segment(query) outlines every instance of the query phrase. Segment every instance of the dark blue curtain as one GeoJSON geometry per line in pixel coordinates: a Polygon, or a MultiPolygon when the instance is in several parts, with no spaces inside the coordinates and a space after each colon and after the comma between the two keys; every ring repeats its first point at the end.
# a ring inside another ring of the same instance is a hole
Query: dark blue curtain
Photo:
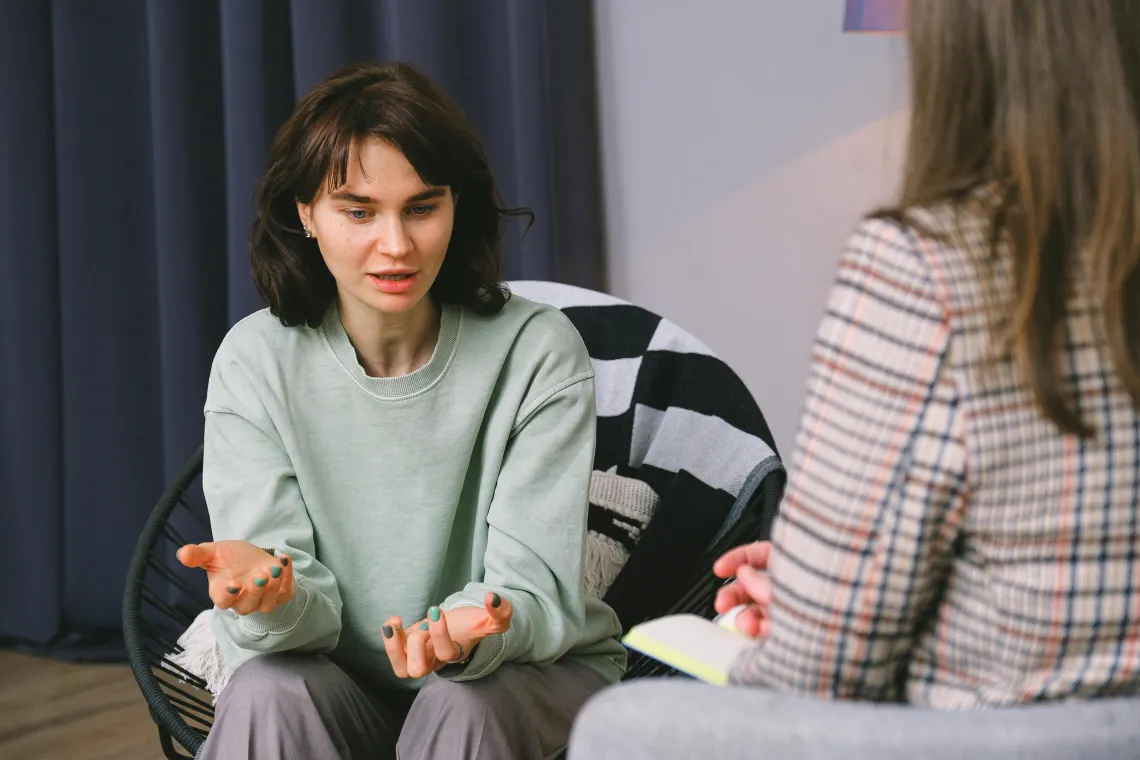
{"type": "Polygon", "coordinates": [[[249,277],[247,238],[255,186],[271,136],[303,92],[344,63],[364,59],[403,59],[418,65],[456,97],[485,139],[506,203],[532,206],[538,219],[524,241],[511,231],[507,277],[557,280],[597,288],[602,284],[592,25],[588,0],[114,0],[0,0],[0,542],[5,552],[6,597],[0,610],[0,640],[71,656],[113,656],[118,649],[121,592],[131,550],[146,515],[169,478],[200,442],[205,384],[212,355],[228,326],[260,306],[249,277]]]}

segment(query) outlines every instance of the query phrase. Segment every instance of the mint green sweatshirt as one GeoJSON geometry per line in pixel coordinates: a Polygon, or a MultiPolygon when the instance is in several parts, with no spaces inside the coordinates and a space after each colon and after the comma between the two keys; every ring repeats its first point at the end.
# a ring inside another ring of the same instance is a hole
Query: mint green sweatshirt
{"type": "Polygon", "coordinates": [[[363,372],[334,304],[319,328],[284,327],[267,311],[257,312],[231,328],[214,359],[205,408],[204,488],[215,540],[240,539],[292,555],[298,590],[293,601],[266,615],[215,610],[213,627],[231,669],[259,653],[286,651],[329,652],[344,666],[375,684],[416,688],[420,682],[396,679],[386,656],[380,627],[394,614],[410,624],[424,618],[429,607],[482,606],[486,591],[496,591],[514,605],[510,631],[483,639],[467,666],[444,674],[461,681],[486,676],[504,662],[550,663],[564,656],[576,657],[610,681],[619,680],[626,660],[614,611],[582,591],[588,493],[596,429],[593,371],[581,338],[561,311],[514,296],[497,316],[480,317],[458,306],[443,306],[438,343],[428,364],[409,375],[376,379],[363,372]]]}

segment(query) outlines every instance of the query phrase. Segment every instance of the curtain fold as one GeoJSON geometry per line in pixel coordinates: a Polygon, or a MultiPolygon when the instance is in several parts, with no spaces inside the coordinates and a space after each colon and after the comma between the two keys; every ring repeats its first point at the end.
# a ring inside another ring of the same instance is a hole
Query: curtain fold
{"type": "Polygon", "coordinates": [[[506,204],[531,206],[538,218],[524,241],[518,228],[509,231],[507,279],[554,279],[600,290],[603,286],[592,22],[588,0],[119,0],[115,2],[4,0],[0,3],[0,336],[0,533],[9,549],[9,599],[0,615],[0,640],[78,657],[116,656],[122,583],[138,531],[165,484],[200,441],[205,387],[212,355],[230,324],[261,307],[250,280],[248,242],[254,191],[272,135],[304,92],[346,62],[369,59],[409,60],[443,85],[461,105],[485,140],[506,204]]]}

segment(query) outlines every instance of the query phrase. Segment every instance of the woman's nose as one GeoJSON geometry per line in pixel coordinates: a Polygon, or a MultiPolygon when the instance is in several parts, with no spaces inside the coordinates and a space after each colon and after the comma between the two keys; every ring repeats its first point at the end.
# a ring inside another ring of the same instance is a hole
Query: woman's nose
{"type": "Polygon", "coordinates": [[[379,252],[389,257],[398,258],[403,256],[411,251],[412,245],[410,237],[407,233],[402,219],[389,217],[378,220],[377,233],[374,245],[379,252]]]}

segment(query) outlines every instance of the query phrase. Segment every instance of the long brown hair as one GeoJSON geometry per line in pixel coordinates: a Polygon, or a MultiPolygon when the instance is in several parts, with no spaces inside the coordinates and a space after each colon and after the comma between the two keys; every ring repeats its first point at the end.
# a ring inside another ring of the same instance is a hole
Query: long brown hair
{"type": "Polygon", "coordinates": [[[399,148],[426,184],[447,186],[462,200],[456,204],[454,227],[444,262],[430,292],[439,303],[462,304],[481,316],[499,312],[510,295],[500,281],[503,235],[508,221],[519,216],[534,220],[530,209],[505,207],[500,198],[484,145],[458,106],[441,88],[409,64],[364,62],[347,65],[310,90],[278,131],[270,149],[267,168],[257,188],[257,214],[251,232],[251,263],[256,289],[285,326],[318,325],[336,292],[335,280],[324,263],[315,239],[305,237],[296,207],[297,200],[310,204],[324,183],[331,192],[345,182],[351,145],[358,140],[377,139],[399,148]]]}
{"type": "Polygon", "coordinates": [[[1134,402],[1140,407],[1140,41],[1140,3],[1135,0],[911,0],[909,14],[912,112],[906,166],[896,214],[906,219],[907,210],[962,199],[983,186],[997,188],[993,209],[993,254],[1007,240],[1014,285],[1013,296],[999,306],[1002,318],[991,322],[997,341],[1012,356],[1042,411],[1064,432],[1091,436],[1065,378],[1059,354],[1069,294],[1081,264],[1086,270],[1102,311],[1104,335],[1118,374],[1134,402]]]}

